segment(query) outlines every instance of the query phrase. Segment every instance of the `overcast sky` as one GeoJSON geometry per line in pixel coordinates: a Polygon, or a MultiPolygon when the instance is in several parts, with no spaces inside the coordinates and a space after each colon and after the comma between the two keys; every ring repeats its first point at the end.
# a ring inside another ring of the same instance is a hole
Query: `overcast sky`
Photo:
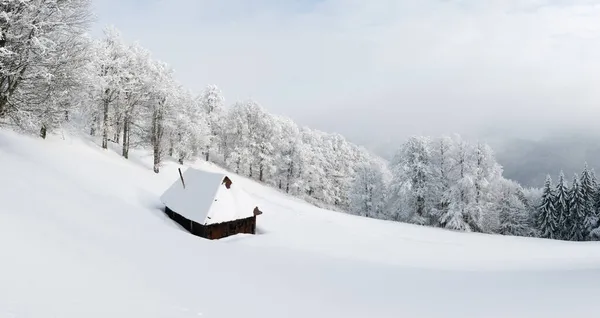
{"type": "Polygon", "coordinates": [[[227,103],[252,97],[273,113],[289,116],[300,123],[324,130],[340,132],[353,140],[366,143],[387,138],[398,141],[410,134],[460,133],[482,135],[507,131],[517,135],[538,135],[556,127],[600,127],[600,2],[579,0],[233,0],[94,0],[97,23],[93,32],[98,35],[103,26],[111,24],[120,29],[127,41],[138,40],[158,58],[172,65],[180,82],[197,92],[208,84],[216,84],[223,90],[227,103]]]}

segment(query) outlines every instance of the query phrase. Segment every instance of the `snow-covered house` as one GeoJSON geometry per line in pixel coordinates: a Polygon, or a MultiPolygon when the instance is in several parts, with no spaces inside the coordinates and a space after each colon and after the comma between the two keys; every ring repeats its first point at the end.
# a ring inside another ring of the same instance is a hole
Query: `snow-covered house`
{"type": "Polygon", "coordinates": [[[161,197],[167,215],[191,233],[195,235],[209,239],[217,239],[241,233],[255,234],[256,228],[256,216],[262,213],[248,195],[238,185],[234,185],[231,179],[224,174],[207,172],[191,168],[188,168],[184,173],[180,173],[180,178],[171,185],[161,197]]]}

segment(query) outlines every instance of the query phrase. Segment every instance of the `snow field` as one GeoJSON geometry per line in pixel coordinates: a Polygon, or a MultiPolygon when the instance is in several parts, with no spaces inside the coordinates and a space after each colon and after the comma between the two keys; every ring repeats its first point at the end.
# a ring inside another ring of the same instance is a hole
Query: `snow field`
{"type": "MultiPolygon", "coordinates": [[[[88,140],[76,138],[40,140],[0,130],[0,283],[0,317],[387,317],[591,317],[600,307],[596,300],[600,287],[600,246],[594,242],[579,243],[461,233],[364,218],[320,209],[238,176],[232,176],[233,181],[242,184],[265,213],[258,218],[260,235],[241,235],[218,241],[206,241],[184,232],[161,212],[160,195],[178,176],[176,163],[168,162],[157,176],[151,170],[151,159],[145,152],[133,151],[129,162],[112,151],[104,151],[88,140]]],[[[192,166],[210,171],[222,171],[219,167],[199,162],[192,166]]]]}

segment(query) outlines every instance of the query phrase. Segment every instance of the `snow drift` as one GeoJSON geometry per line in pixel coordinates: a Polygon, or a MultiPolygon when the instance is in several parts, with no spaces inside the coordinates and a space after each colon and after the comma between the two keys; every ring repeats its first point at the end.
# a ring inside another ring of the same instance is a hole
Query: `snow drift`
{"type": "MultiPolygon", "coordinates": [[[[600,309],[595,297],[600,291],[600,246],[595,242],[580,243],[460,233],[363,218],[319,209],[243,178],[237,177],[264,213],[258,221],[259,235],[240,235],[217,241],[204,240],[185,232],[163,214],[160,196],[178,177],[177,164],[168,162],[158,175],[151,172],[151,159],[145,152],[132,152],[129,162],[111,151],[104,151],[89,140],[76,138],[40,140],[0,130],[0,317],[397,317],[588,317],[600,309]]],[[[223,171],[211,165],[197,162],[193,167],[216,172],[223,171]]]]}

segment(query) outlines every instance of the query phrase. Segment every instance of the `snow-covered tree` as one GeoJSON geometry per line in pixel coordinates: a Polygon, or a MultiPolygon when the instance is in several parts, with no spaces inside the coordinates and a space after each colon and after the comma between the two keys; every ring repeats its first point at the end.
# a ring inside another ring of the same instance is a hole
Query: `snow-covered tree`
{"type": "Polygon", "coordinates": [[[153,153],[153,171],[158,174],[162,160],[168,146],[167,134],[165,134],[165,130],[172,121],[174,103],[176,99],[174,95],[176,85],[172,77],[172,71],[167,64],[159,61],[152,61],[150,68],[151,77],[154,79],[151,83],[151,94],[147,106],[150,117],[148,130],[153,153]]]}
{"type": "Polygon", "coordinates": [[[598,222],[598,216],[595,207],[597,181],[594,175],[590,170],[586,162],[584,168],[581,175],[580,184],[581,195],[583,199],[584,227],[584,237],[587,238],[589,234],[593,229],[598,222]]]}
{"type": "Polygon", "coordinates": [[[386,195],[386,187],[384,174],[385,166],[380,162],[371,161],[373,162],[365,162],[361,163],[357,166],[355,175],[350,194],[350,204],[351,212],[358,215],[376,218],[383,218],[386,195]]]}
{"type": "Polygon", "coordinates": [[[569,211],[565,221],[565,232],[564,239],[568,240],[579,241],[583,240],[586,236],[585,222],[587,205],[586,199],[583,194],[582,188],[579,183],[578,176],[575,174],[568,198],[569,200],[568,207],[569,211]]]}
{"type": "Polygon", "coordinates": [[[326,173],[327,165],[326,158],[324,154],[325,149],[324,144],[323,135],[322,133],[305,128],[301,129],[302,141],[305,146],[304,151],[305,156],[300,175],[303,180],[303,184],[306,195],[313,199],[315,199],[326,204],[332,204],[330,189],[331,180],[326,178],[326,173]]]}
{"type": "Polygon", "coordinates": [[[76,94],[74,80],[78,75],[78,71],[84,67],[83,59],[87,45],[84,33],[86,32],[90,21],[90,2],[85,0],[46,1],[42,0],[4,0],[0,5],[0,84],[0,122],[11,121],[24,128],[41,127],[43,136],[47,129],[56,124],[57,119],[63,115],[65,119],[71,106],[70,97],[76,94]]]}
{"type": "Polygon", "coordinates": [[[265,174],[270,174],[274,172],[274,162],[275,152],[274,145],[277,134],[276,129],[272,122],[272,117],[256,102],[252,100],[236,103],[228,114],[227,122],[227,126],[231,151],[228,160],[228,165],[239,173],[245,174],[260,181],[265,181],[265,174]]]}
{"type": "Polygon", "coordinates": [[[497,210],[499,221],[499,228],[498,233],[505,235],[524,236],[529,236],[531,231],[528,225],[526,204],[523,200],[522,189],[519,185],[512,181],[504,180],[502,181],[500,199],[497,205],[497,210]]]}
{"type": "MultiPolygon", "coordinates": [[[[102,131],[102,148],[106,149],[108,146],[108,142],[111,129],[115,126],[111,120],[111,115],[121,115],[116,106],[123,88],[123,82],[125,78],[125,65],[127,58],[125,45],[122,40],[119,31],[113,27],[105,28],[105,38],[98,44],[97,64],[99,77],[98,98],[98,109],[96,118],[93,119],[93,124],[100,123],[102,131]]],[[[94,125],[90,133],[94,134],[96,130],[94,125]]]]}
{"type": "Polygon", "coordinates": [[[431,147],[432,162],[432,166],[434,177],[434,182],[432,183],[432,187],[434,202],[432,216],[432,225],[436,226],[440,225],[440,217],[448,213],[450,190],[452,182],[452,171],[455,164],[452,154],[454,150],[454,141],[449,137],[443,136],[434,140],[431,147]]]}
{"type": "Polygon", "coordinates": [[[300,167],[302,163],[302,157],[300,153],[302,150],[302,142],[299,128],[291,119],[277,116],[273,117],[274,125],[279,126],[278,130],[280,134],[275,140],[276,155],[274,163],[276,167],[276,176],[274,177],[273,184],[287,193],[293,192],[296,193],[299,191],[293,189],[297,187],[297,182],[299,178],[300,167]]]}
{"type": "Polygon", "coordinates": [[[554,192],[554,200],[553,204],[556,211],[556,227],[552,237],[558,239],[566,239],[569,235],[570,229],[568,225],[569,207],[569,189],[562,170],[559,175],[558,183],[554,192]]]}
{"type": "Polygon", "coordinates": [[[115,142],[119,143],[119,136],[122,130],[122,155],[128,159],[133,128],[139,121],[139,119],[142,115],[144,110],[142,106],[150,102],[151,90],[151,82],[152,80],[150,71],[151,61],[150,53],[137,43],[128,47],[126,51],[125,67],[126,71],[122,79],[122,91],[120,103],[119,114],[120,119],[117,123],[115,142]]]}
{"type": "Polygon", "coordinates": [[[220,138],[223,134],[223,127],[225,124],[225,114],[223,106],[224,99],[220,90],[216,85],[208,85],[198,98],[198,102],[204,110],[207,117],[206,122],[208,124],[209,130],[208,141],[204,150],[205,160],[207,161],[211,160],[211,153],[218,152],[223,142],[220,138]]]}
{"type": "MultiPolygon", "coordinates": [[[[497,192],[504,193],[500,195],[504,198],[505,190],[501,188],[506,182],[501,177],[502,169],[495,159],[492,149],[486,144],[478,143],[474,150],[475,152],[475,170],[474,185],[476,193],[475,201],[475,205],[479,207],[481,213],[475,221],[479,224],[480,230],[484,232],[493,232],[497,228],[499,220],[497,214],[492,212],[498,200],[497,192]]],[[[517,200],[524,204],[522,198],[511,198],[510,196],[522,194],[522,189],[517,189],[513,188],[508,190],[510,194],[508,201],[517,200]]],[[[525,205],[519,208],[525,209],[525,205]]]]}
{"type": "Polygon", "coordinates": [[[558,233],[559,219],[555,205],[556,199],[551,177],[548,175],[545,182],[537,215],[537,219],[536,221],[540,236],[544,238],[557,239],[559,238],[558,233]]]}
{"type": "Polygon", "coordinates": [[[452,179],[454,180],[448,196],[448,212],[440,217],[440,223],[443,227],[456,230],[471,231],[481,231],[481,206],[478,206],[476,201],[478,192],[475,186],[476,170],[476,161],[474,157],[473,147],[463,140],[458,139],[454,148],[453,159],[455,163],[452,179]]]}
{"type": "Polygon", "coordinates": [[[393,184],[395,188],[393,194],[399,199],[393,208],[402,218],[418,224],[430,224],[435,200],[432,195],[433,193],[432,183],[434,180],[434,173],[432,169],[430,143],[429,139],[421,137],[411,137],[401,148],[392,161],[393,184]]]}
{"type": "Polygon", "coordinates": [[[206,149],[205,145],[209,144],[210,133],[209,126],[206,120],[205,114],[202,108],[193,97],[190,91],[183,90],[179,90],[175,96],[175,104],[172,110],[173,114],[173,126],[170,132],[170,140],[172,143],[172,153],[176,156],[179,163],[183,164],[185,160],[191,159],[199,153],[199,149],[206,149]]]}

